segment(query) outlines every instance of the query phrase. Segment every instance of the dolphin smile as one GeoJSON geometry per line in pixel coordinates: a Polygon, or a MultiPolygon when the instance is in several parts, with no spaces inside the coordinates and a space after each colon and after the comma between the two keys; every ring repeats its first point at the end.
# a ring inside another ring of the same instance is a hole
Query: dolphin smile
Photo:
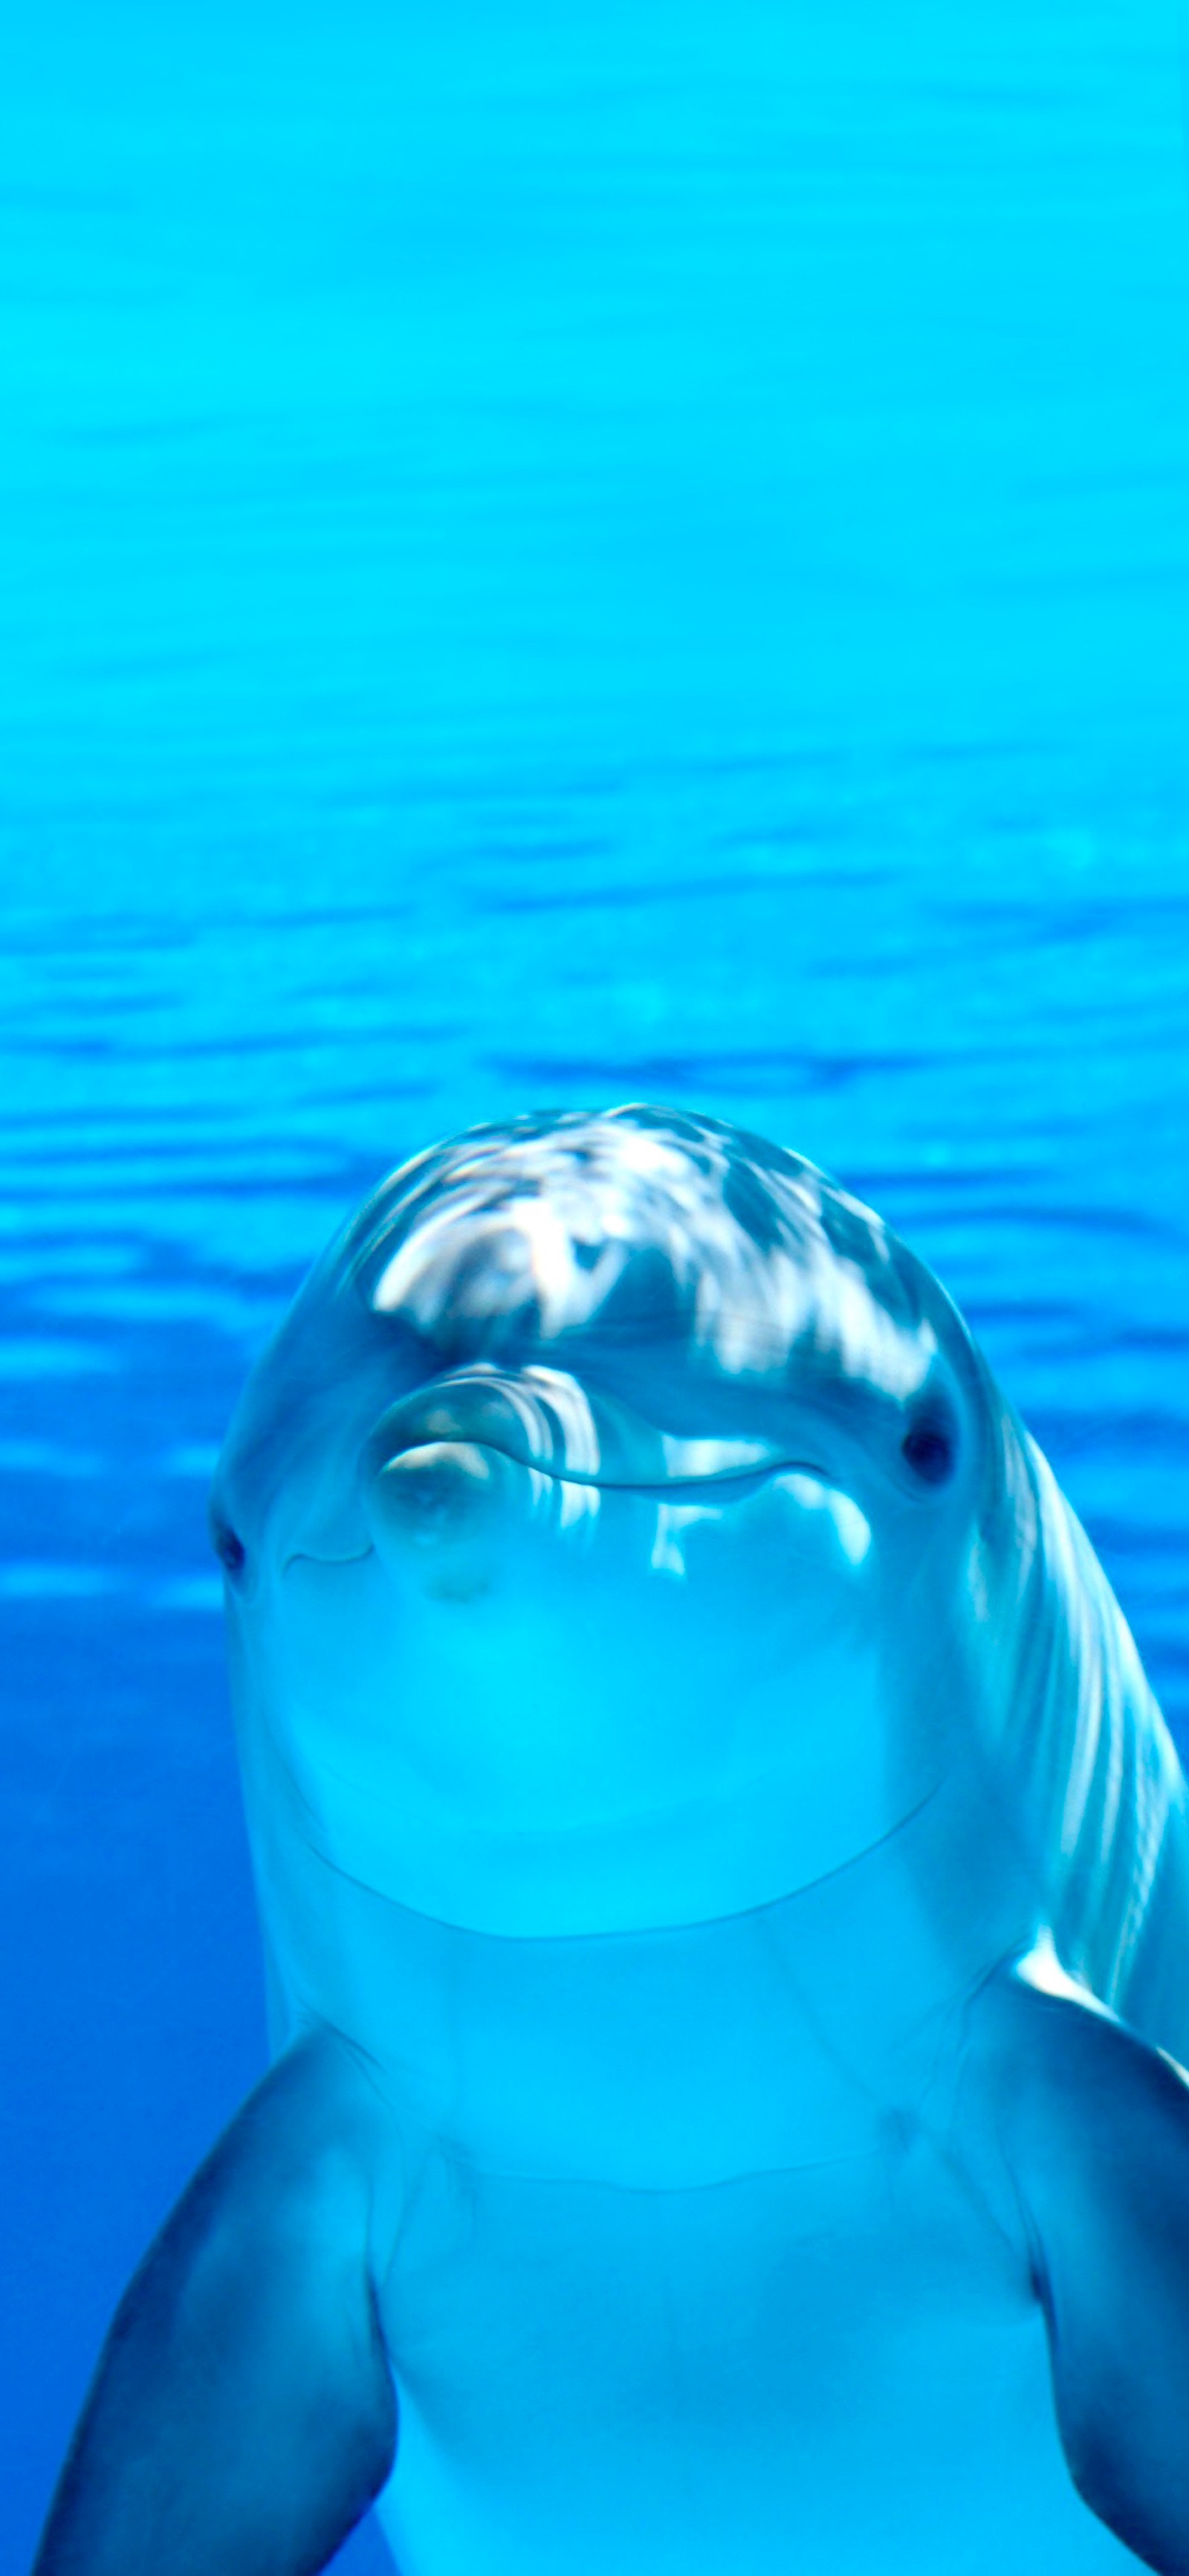
{"type": "Polygon", "coordinates": [[[554,1482],[668,1498],[678,1491],[751,1491],[769,1477],[794,1473],[832,1483],[822,1462],[763,1439],[678,1436],[664,1430],[629,1407],[562,1370],[536,1365],[511,1373],[481,1364],[419,1389],[386,1412],[368,1445],[367,1466],[381,1474],[426,1451],[460,1446],[495,1453],[554,1482]]]}

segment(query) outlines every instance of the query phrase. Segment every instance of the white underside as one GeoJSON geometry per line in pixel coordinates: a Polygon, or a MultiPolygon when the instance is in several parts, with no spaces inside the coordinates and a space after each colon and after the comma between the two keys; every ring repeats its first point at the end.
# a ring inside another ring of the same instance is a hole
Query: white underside
{"type": "Polygon", "coordinates": [[[927,2147],[917,2144],[698,2192],[636,2193],[484,2176],[456,2160],[432,2158],[384,2301],[401,2407],[401,2450],[382,2512],[402,2576],[706,2576],[1006,2576],[1102,2576],[1139,2564],[1077,2498],[1055,2432],[1043,2320],[1013,2260],[927,2147]]]}

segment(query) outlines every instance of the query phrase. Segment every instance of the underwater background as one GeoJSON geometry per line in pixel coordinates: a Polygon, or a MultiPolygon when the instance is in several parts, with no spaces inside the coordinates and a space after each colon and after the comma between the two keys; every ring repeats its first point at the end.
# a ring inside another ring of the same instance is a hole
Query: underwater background
{"type": "MultiPolygon", "coordinates": [[[[382,1171],[444,1130],[523,1108],[653,1097],[748,1123],[817,1159],[891,1219],[942,1275],[1089,1526],[1182,1746],[1189,1746],[1189,230],[1183,25],[1155,0],[854,0],[548,9],[525,0],[89,8],[47,3],[6,21],[0,89],[0,858],[3,2041],[0,2568],[23,2568],[108,2314],[149,2234],[263,2062],[261,1979],[203,1508],[211,1464],[243,1373],[327,1235],[382,1171]]],[[[342,2556],[356,2576],[387,2562],[367,2527],[342,2556]]]]}

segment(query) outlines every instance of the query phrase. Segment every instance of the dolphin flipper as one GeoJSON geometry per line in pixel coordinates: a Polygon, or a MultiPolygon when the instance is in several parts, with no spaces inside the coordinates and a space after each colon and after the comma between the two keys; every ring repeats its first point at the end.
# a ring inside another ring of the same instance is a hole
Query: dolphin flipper
{"type": "Polygon", "coordinates": [[[324,2566],[389,2474],[395,2449],[396,2403],[377,2318],[369,2261],[372,2093],[356,2059],[335,2035],[322,2031],[289,2051],[245,2104],[174,2210],[118,2310],[49,2517],[33,2576],[277,2576],[309,2576],[324,2566]]]}
{"type": "Polygon", "coordinates": [[[1090,2509],[1158,2576],[1189,2576],[1189,2077],[1066,1978],[1050,1951],[994,1978],[976,2015],[991,2046],[981,2070],[993,2077],[992,2126],[1006,2160],[1000,2171],[1016,2207],[1048,2329],[1056,2417],[1071,2476],[1090,2509]]]}

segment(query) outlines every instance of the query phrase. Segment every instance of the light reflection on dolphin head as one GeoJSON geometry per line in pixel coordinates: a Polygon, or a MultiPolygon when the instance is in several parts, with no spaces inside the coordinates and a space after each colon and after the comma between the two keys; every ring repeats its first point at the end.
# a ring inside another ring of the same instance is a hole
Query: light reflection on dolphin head
{"type": "Polygon", "coordinates": [[[870,1211],[795,1156],[715,1121],[635,1106],[478,1128],[420,1157],[384,1182],[314,1273],[244,1395],[217,1475],[211,1521],[226,1568],[249,1804],[287,1799],[296,1827],[346,1873],[416,1909],[493,1933],[611,1931],[706,1919],[771,1901],[855,1859],[929,1799],[950,1764],[965,1650],[958,1603],[996,1439],[985,1374],[953,1309],[932,1277],[870,1211]]]}

